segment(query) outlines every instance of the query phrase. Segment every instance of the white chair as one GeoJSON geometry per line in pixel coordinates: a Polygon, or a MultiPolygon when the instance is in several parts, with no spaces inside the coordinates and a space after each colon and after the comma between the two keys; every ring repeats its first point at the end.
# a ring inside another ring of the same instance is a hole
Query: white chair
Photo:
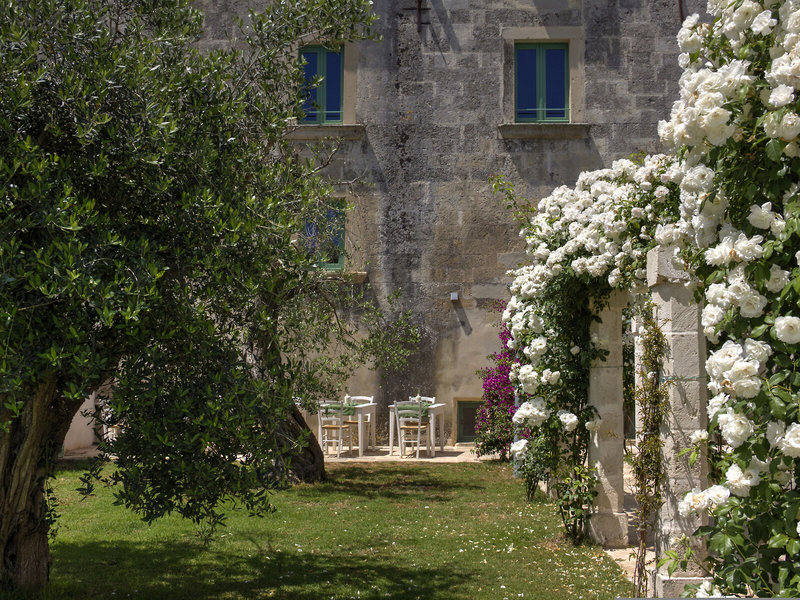
{"type": "Polygon", "coordinates": [[[318,416],[319,422],[319,437],[323,452],[327,454],[329,445],[336,444],[336,455],[339,459],[343,448],[344,436],[346,433],[349,437],[349,449],[352,453],[353,445],[353,440],[351,427],[345,421],[345,405],[342,403],[327,403],[321,405],[318,416]]]}
{"type": "Polygon", "coordinates": [[[416,450],[416,458],[419,458],[420,447],[424,441],[429,456],[431,456],[431,438],[429,428],[427,409],[431,403],[419,397],[410,397],[408,402],[396,403],[395,408],[400,454],[404,458],[406,446],[410,446],[416,450]]]}
{"type": "MultiPolygon", "coordinates": [[[[371,415],[368,412],[362,419],[364,426],[363,434],[367,441],[366,447],[369,448],[370,432],[374,426],[371,415]]],[[[357,395],[355,396],[346,396],[346,400],[355,405],[374,404],[374,396],[363,396],[357,395]]],[[[344,422],[354,428],[357,428],[359,420],[351,418],[352,419],[346,419],[344,422]]],[[[359,439],[359,444],[362,442],[359,439]]]]}

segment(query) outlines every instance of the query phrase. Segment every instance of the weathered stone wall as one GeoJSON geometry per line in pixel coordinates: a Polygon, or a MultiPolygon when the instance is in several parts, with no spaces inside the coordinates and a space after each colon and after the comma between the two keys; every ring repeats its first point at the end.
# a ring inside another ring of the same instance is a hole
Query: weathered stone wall
{"type": "MultiPolygon", "coordinates": [[[[656,127],[677,97],[677,46],[674,40],[681,23],[676,0],[423,0],[419,32],[416,0],[375,0],[383,41],[358,43],[354,83],[355,122],[364,128],[351,128],[327,174],[335,180],[360,182],[346,190],[354,204],[347,223],[348,244],[355,248],[359,263],[352,267],[367,272],[369,282],[379,297],[401,288],[403,305],[411,310],[422,331],[421,345],[403,374],[360,374],[352,381],[351,393],[376,395],[381,406],[418,391],[450,403],[454,397],[479,398],[482,391],[475,370],[487,364],[486,355],[497,349],[497,315],[487,312],[497,299],[508,298],[506,271],[524,259],[522,239],[500,199],[492,196],[488,178],[499,173],[514,183],[519,194],[538,199],[561,184],[573,185],[580,171],[608,166],[612,161],[636,151],[658,152],[656,127]],[[543,34],[561,42],[566,31],[573,49],[583,46],[583,53],[571,60],[573,120],[577,117],[588,126],[498,128],[513,121],[513,66],[511,62],[514,38],[535,41],[543,34]],[[451,302],[450,292],[459,292],[459,301],[451,302]]],[[[233,27],[232,14],[246,15],[245,2],[202,0],[197,5],[206,11],[209,46],[222,43],[233,27]]],[[[702,2],[684,0],[686,12],[702,2]]],[[[316,137],[310,129],[299,137],[316,137]]],[[[324,129],[336,136],[336,126],[324,129]]]]}

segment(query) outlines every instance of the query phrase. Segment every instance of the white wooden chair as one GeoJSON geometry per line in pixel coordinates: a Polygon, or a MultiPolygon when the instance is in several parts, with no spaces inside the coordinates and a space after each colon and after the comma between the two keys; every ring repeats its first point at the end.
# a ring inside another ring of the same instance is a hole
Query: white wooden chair
{"type": "Polygon", "coordinates": [[[352,429],[345,421],[345,407],[343,403],[326,403],[321,405],[318,415],[319,423],[319,439],[324,453],[328,454],[328,448],[331,444],[335,444],[336,448],[336,456],[339,458],[343,449],[344,437],[346,433],[349,437],[349,449],[352,453],[353,445],[352,429]]]}
{"type": "Polygon", "coordinates": [[[408,445],[416,451],[416,458],[419,458],[420,447],[424,441],[428,456],[431,456],[431,439],[427,409],[431,402],[420,397],[410,397],[408,402],[396,403],[395,408],[399,445],[401,458],[405,456],[405,450],[408,445]]]}
{"type": "MultiPolygon", "coordinates": [[[[370,404],[374,404],[374,396],[363,396],[359,395],[351,396],[349,395],[345,397],[347,402],[357,405],[370,404]]],[[[366,414],[363,418],[364,428],[363,435],[366,437],[367,443],[366,447],[369,448],[370,432],[374,425],[370,414],[366,414]]],[[[353,428],[357,430],[358,420],[353,418],[345,419],[344,422],[353,428]]],[[[358,443],[362,443],[360,439],[358,443]]]]}

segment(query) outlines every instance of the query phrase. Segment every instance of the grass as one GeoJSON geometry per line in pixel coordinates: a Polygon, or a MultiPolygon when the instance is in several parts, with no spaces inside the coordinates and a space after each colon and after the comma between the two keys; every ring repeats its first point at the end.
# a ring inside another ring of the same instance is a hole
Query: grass
{"type": "Polygon", "coordinates": [[[435,600],[545,598],[597,599],[631,595],[633,589],[613,562],[595,545],[572,546],[563,536],[554,506],[543,500],[526,504],[522,484],[501,464],[352,463],[328,466],[329,482],[313,486],[302,485],[274,495],[275,513],[263,519],[250,518],[242,511],[230,510],[226,527],[205,547],[192,524],[170,517],[148,526],[123,508],[111,505],[111,490],[100,488],[95,496],[83,501],[75,490],[81,468],[65,465],[57,474],[56,491],[61,503],[58,535],[52,544],[53,566],[45,599],[141,598],[146,599],[377,599],[382,598],[435,600]]]}

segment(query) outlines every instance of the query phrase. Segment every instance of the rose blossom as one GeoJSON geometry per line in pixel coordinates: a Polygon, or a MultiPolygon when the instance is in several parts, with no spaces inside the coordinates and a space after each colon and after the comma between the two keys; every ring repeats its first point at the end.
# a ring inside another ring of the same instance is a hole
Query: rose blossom
{"type": "Polygon", "coordinates": [[[510,452],[513,457],[519,460],[525,455],[526,450],[528,443],[528,439],[521,439],[511,444],[510,448],[510,452]]]}
{"type": "Polygon", "coordinates": [[[796,458],[800,457],[800,424],[796,423],[792,423],[786,430],[782,438],[778,444],[779,449],[786,455],[796,458]]]}
{"type": "Polygon", "coordinates": [[[782,316],[775,319],[775,332],[778,339],[788,344],[796,344],[800,342],[800,318],[789,316],[782,316]]]}
{"type": "Polygon", "coordinates": [[[743,415],[736,413],[729,407],[725,413],[720,413],[717,418],[721,431],[723,437],[732,448],[736,448],[742,445],[754,431],[753,423],[743,415]]]}

